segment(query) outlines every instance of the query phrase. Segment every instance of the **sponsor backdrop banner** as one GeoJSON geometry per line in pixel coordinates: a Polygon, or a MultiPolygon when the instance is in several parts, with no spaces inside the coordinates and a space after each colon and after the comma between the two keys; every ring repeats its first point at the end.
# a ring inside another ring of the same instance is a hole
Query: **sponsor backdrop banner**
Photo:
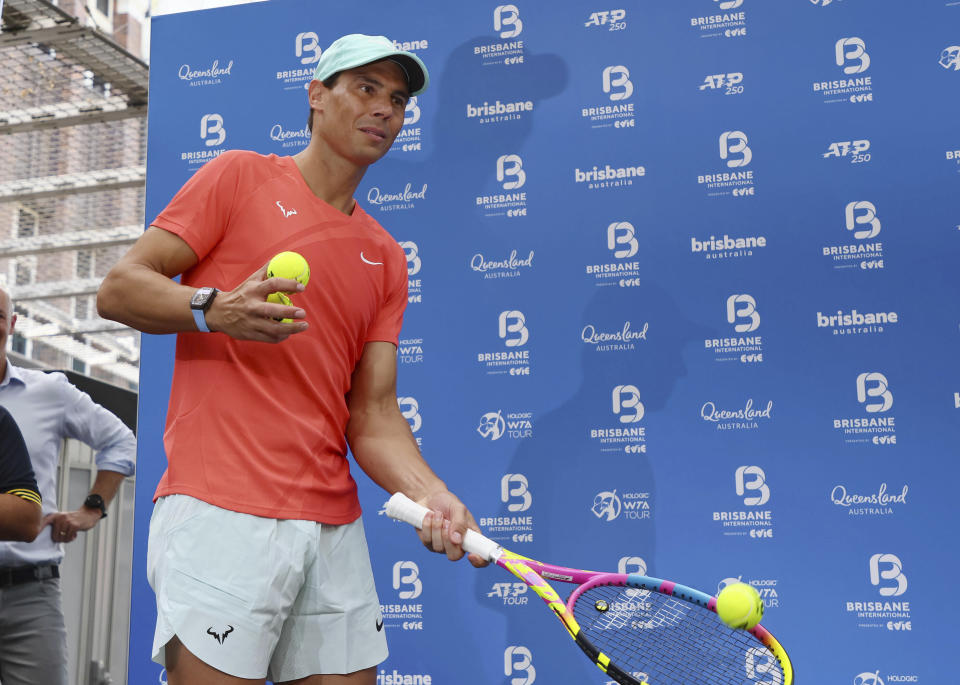
{"type": "MultiPolygon", "coordinates": [[[[148,223],[202,163],[230,148],[291,155],[307,144],[305,86],[324,47],[344,32],[385,34],[429,63],[433,87],[407,107],[405,127],[387,157],[368,171],[357,201],[395,236],[408,255],[409,301],[399,352],[399,404],[426,456],[492,537],[521,553],[569,565],[645,572],[712,591],[738,579],[755,585],[766,602],[765,622],[792,653],[801,681],[866,685],[943,682],[950,625],[939,606],[957,567],[955,486],[960,400],[958,251],[960,199],[960,4],[947,0],[918,3],[853,0],[728,0],[483,3],[313,2],[290,0],[161,17],[154,20],[148,167],[148,223]]],[[[386,495],[358,473],[391,657],[380,669],[378,684],[606,683],[531,594],[496,570],[477,571],[425,552],[413,534],[378,514],[386,495]]],[[[151,494],[165,464],[161,440],[172,362],[173,337],[144,337],[135,565],[143,579],[151,494]]],[[[165,676],[149,659],[155,611],[152,592],[142,579],[135,587],[130,683],[154,683],[165,676]]],[[[745,666],[744,682],[771,683],[745,666]]],[[[314,264],[312,287],[323,287],[323,268],[314,264]]]]}

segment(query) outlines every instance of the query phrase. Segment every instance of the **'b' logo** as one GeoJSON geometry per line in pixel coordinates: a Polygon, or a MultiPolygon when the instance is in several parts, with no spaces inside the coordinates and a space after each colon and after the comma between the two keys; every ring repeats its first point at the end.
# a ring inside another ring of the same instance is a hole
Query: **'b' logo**
{"type": "Polygon", "coordinates": [[[713,0],[719,3],[719,8],[725,11],[731,9],[735,9],[741,6],[744,0],[713,0]]]}
{"type": "Polygon", "coordinates": [[[533,659],[530,650],[524,646],[508,646],[504,652],[504,675],[513,676],[510,680],[510,685],[533,685],[536,678],[536,670],[533,665],[533,659]]]}
{"type": "Polygon", "coordinates": [[[781,668],[775,658],[766,647],[750,647],[745,653],[745,669],[746,675],[750,682],[755,682],[759,685],[779,685],[783,680],[781,668]]]}
{"type": "Polygon", "coordinates": [[[204,141],[206,146],[216,146],[223,143],[226,136],[226,132],[223,126],[224,120],[220,114],[206,114],[201,118],[200,135],[204,141]]]}
{"type": "Polygon", "coordinates": [[[757,493],[755,496],[746,496],[743,500],[745,506],[761,506],[769,501],[770,491],[765,481],[765,473],[762,468],[755,466],[742,466],[737,468],[735,473],[736,493],[739,496],[744,496],[747,491],[753,491],[757,493]],[[747,476],[752,476],[752,480],[747,480],[747,476]]]}
{"type": "Polygon", "coordinates": [[[317,34],[313,32],[303,32],[296,35],[295,43],[295,55],[299,57],[302,64],[311,64],[319,61],[321,54],[321,50],[317,34]]]}
{"type": "Polygon", "coordinates": [[[422,261],[418,254],[418,246],[415,242],[409,241],[404,241],[399,243],[400,246],[404,251],[407,261],[407,266],[408,276],[413,276],[421,271],[422,261]]]}
{"type": "Polygon", "coordinates": [[[525,317],[523,313],[519,311],[504,311],[499,315],[498,324],[498,333],[500,338],[504,340],[507,347],[521,347],[528,341],[529,333],[525,325],[525,317]],[[516,335],[511,337],[511,333],[516,335]]]}
{"type": "Polygon", "coordinates": [[[647,564],[643,558],[636,556],[624,556],[619,559],[617,566],[617,572],[621,574],[631,574],[646,575],[647,571],[647,564]]]}
{"type": "Polygon", "coordinates": [[[866,51],[864,41],[857,37],[851,37],[849,38],[842,38],[836,42],[835,46],[836,62],[837,66],[842,66],[844,74],[856,74],[861,73],[867,70],[870,64],[870,59],[869,55],[866,51]],[[851,64],[851,60],[856,60],[856,62],[851,64]]]}
{"type": "Polygon", "coordinates": [[[418,101],[417,96],[411,96],[407,103],[405,110],[404,126],[415,124],[420,120],[421,115],[421,111],[418,105],[418,101]]]}
{"type": "Polygon", "coordinates": [[[614,252],[614,256],[619,259],[629,258],[637,254],[638,250],[638,242],[635,236],[635,229],[633,225],[625,221],[611,223],[607,229],[607,247],[614,252]]]}
{"type": "Polygon", "coordinates": [[[409,422],[412,434],[418,432],[422,426],[422,418],[419,412],[419,405],[417,400],[413,397],[398,397],[397,402],[402,415],[409,422]]]}
{"type": "Polygon", "coordinates": [[[889,387],[888,381],[882,373],[874,372],[860,373],[857,378],[857,396],[858,402],[865,405],[865,410],[869,413],[882,413],[887,411],[892,407],[893,397],[889,387]],[[867,403],[868,398],[880,398],[880,402],[867,403]],[[866,385],[872,383],[871,388],[866,385]]]}
{"type": "Polygon", "coordinates": [[[614,387],[612,394],[612,412],[619,417],[620,423],[634,423],[638,422],[643,418],[645,411],[644,406],[639,397],[639,391],[637,387],[633,385],[619,385],[614,387]]]}
{"type": "Polygon", "coordinates": [[[748,139],[745,133],[738,131],[724,131],[719,138],[719,150],[721,159],[727,160],[727,166],[733,168],[747,166],[752,159],[752,151],[748,145],[748,139]],[[732,155],[743,155],[739,158],[729,157],[732,155]]]}
{"type": "Polygon", "coordinates": [[[617,66],[609,66],[604,69],[602,74],[603,92],[609,94],[610,101],[617,101],[627,99],[633,94],[633,85],[629,78],[630,75],[627,67],[619,65],[617,66]]]}
{"type": "Polygon", "coordinates": [[[845,208],[846,226],[847,230],[854,231],[854,237],[861,240],[874,238],[881,231],[881,225],[879,220],[876,215],[876,209],[872,202],[865,201],[849,202],[845,208]],[[862,229],[856,230],[858,226],[868,225],[870,229],[862,229]]]}
{"type": "Polygon", "coordinates": [[[497,180],[502,183],[503,189],[507,190],[520,189],[525,183],[525,173],[522,168],[523,164],[521,156],[514,154],[498,156],[496,166],[497,180]],[[507,180],[510,176],[515,180],[507,180]]]}
{"type": "Polygon", "coordinates": [[[727,302],[727,321],[731,324],[735,324],[734,329],[737,333],[751,332],[759,328],[760,316],[756,309],[756,301],[751,295],[745,294],[735,294],[728,297],[727,302]],[[734,323],[739,319],[748,317],[749,321],[745,323],[734,323]],[[736,307],[741,304],[741,309],[736,307]]]}
{"type": "Polygon", "coordinates": [[[420,596],[422,589],[422,582],[419,578],[419,569],[417,564],[412,561],[398,561],[393,565],[392,576],[392,587],[398,591],[398,597],[401,599],[414,599],[420,596]]]}
{"type": "Polygon", "coordinates": [[[512,512],[520,512],[528,510],[532,502],[532,495],[529,489],[529,484],[527,478],[522,474],[505,474],[501,480],[501,501],[508,505],[507,509],[512,512]]]}
{"type": "Polygon", "coordinates": [[[871,585],[879,586],[879,594],[886,597],[903,595],[907,588],[907,579],[902,570],[902,562],[895,554],[873,554],[869,561],[870,579],[871,585]],[[880,586],[881,580],[895,580],[896,586],[880,586]]]}
{"type": "Polygon", "coordinates": [[[523,24],[519,15],[519,10],[516,5],[505,5],[497,6],[494,11],[494,29],[499,32],[500,37],[505,39],[516,37],[522,32],[523,24]]]}

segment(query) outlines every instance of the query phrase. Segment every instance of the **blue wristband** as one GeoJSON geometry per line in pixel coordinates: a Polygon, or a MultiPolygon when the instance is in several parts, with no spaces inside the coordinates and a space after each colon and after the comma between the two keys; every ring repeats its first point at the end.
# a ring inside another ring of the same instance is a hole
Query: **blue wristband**
{"type": "Polygon", "coordinates": [[[208,333],[211,332],[205,321],[205,311],[198,309],[192,309],[193,315],[197,327],[200,332],[208,333]]]}

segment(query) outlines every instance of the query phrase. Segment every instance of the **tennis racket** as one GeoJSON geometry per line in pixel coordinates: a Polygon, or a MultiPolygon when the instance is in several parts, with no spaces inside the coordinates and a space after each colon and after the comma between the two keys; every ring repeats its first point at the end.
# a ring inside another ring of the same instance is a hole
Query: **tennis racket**
{"type": "MultiPolygon", "coordinates": [[[[716,597],[676,583],[635,574],[599,573],[550,565],[515,554],[475,531],[468,530],[461,545],[465,551],[478,555],[508,571],[528,585],[558,617],[581,650],[608,676],[621,685],[691,685],[699,682],[714,685],[793,685],[793,669],[788,656],[774,636],[759,624],[749,631],[731,629],[716,614],[716,597]],[[578,585],[565,604],[545,579],[578,585]]],[[[385,504],[388,516],[420,528],[428,510],[398,492],[385,504]]]]}

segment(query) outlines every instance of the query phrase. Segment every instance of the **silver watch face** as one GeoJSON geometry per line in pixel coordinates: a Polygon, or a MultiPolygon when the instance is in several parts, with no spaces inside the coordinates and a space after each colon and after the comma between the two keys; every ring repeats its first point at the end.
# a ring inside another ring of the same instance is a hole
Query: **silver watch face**
{"type": "Polygon", "coordinates": [[[210,287],[204,287],[197,290],[193,295],[191,299],[191,308],[202,308],[211,295],[213,289],[210,287]]]}

